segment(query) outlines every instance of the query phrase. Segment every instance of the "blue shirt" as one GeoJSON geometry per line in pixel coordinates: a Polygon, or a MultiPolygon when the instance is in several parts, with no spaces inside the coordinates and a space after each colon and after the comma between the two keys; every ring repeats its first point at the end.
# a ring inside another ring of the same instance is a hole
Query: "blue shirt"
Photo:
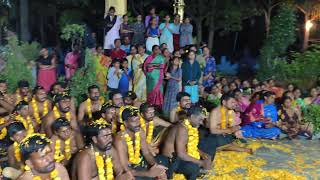
{"type": "Polygon", "coordinates": [[[129,91],[129,86],[131,74],[131,70],[129,68],[128,73],[127,75],[125,71],[124,70],[119,81],[119,90],[123,96],[129,91]]]}
{"type": "Polygon", "coordinates": [[[128,45],[121,45],[120,48],[121,49],[126,52],[127,55],[131,53],[130,52],[131,45],[130,44],[128,45]]]}
{"type": "MultiPolygon", "coordinates": [[[[118,78],[117,74],[115,74],[115,68],[113,67],[111,67],[108,72],[108,87],[115,89],[118,89],[119,85],[119,80],[120,82],[121,74],[118,78]]],[[[120,71],[122,75],[122,71],[120,69],[120,71]]]]}

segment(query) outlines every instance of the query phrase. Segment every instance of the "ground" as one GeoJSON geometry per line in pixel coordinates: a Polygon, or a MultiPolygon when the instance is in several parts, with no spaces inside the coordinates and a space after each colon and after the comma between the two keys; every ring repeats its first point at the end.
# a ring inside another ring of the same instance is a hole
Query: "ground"
{"type": "MultiPolygon", "coordinates": [[[[269,140],[251,140],[244,144],[240,145],[250,147],[254,149],[254,154],[230,152],[218,152],[214,161],[215,164],[209,174],[204,177],[198,179],[217,180],[239,180],[243,179],[248,180],[266,179],[267,180],[271,179],[282,180],[315,180],[320,179],[320,140],[292,140],[294,141],[286,140],[275,141],[269,140]]],[[[177,175],[174,180],[185,179],[177,175]]]]}

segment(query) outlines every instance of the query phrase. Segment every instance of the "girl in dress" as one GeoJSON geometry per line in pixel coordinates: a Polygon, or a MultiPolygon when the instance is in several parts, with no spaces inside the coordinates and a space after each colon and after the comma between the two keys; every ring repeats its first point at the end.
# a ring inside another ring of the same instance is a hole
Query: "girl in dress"
{"type": "Polygon", "coordinates": [[[148,27],[146,35],[147,35],[146,46],[148,52],[152,52],[152,48],[154,45],[158,45],[159,47],[159,36],[160,34],[159,29],[157,25],[157,21],[156,18],[152,18],[150,24],[150,26],[148,27]]]}

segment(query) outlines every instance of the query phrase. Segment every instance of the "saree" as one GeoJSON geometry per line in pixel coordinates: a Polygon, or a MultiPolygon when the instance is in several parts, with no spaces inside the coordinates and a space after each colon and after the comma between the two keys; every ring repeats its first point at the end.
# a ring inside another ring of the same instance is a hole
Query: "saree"
{"type": "Polygon", "coordinates": [[[241,129],[243,137],[248,138],[252,138],[273,139],[280,135],[281,131],[279,128],[275,127],[269,127],[271,128],[266,127],[266,123],[262,121],[259,120],[264,117],[269,117],[273,120],[271,121],[273,122],[277,120],[277,117],[275,119],[274,115],[277,116],[277,112],[273,112],[274,108],[266,104],[266,110],[262,103],[258,103],[256,102],[249,105],[249,106],[246,110],[241,117],[243,121],[242,120],[242,125],[241,129]],[[267,116],[263,115],[267,113],[267,116]]]}
{"type": "Polygon", "coordinates": [[[110,58],[102,54],[103,55],[97,55],[95,60],[96,70],[96,77],[98,85],[102,88],[103,88],[104,92],[106,91],[107,81],[107,79],[106,78],[108,69],[112,61],[110,58]]]}
{"type": "Polygon", "coordinates": [[[41,86],[45,89],[46,92],[49,92],[51,87],[56,81],[56,68],[51,68],[53,69],[39,69],[38,72],[37,84],[41,86]]]}
{"type": "Polygon", "coordinates": [[[80,58],[80,53],[69,52],[66,56],[65,59],[65,65],[69,65],[65,67],[66,78],[67,80],[71,79],[71,78],[75,73],[78,68],[78,62],[80,58]]]}
{"type": "Polygon", "coordinates": [[[156,106],[161,107],[162,107],[163,101],[163,82],[165,67],[165,59],[162,55],[158,55],[154,56],[155,55],[149,55],[145,61],[144,66],[144,71],[146,75],[147,89],[147,102],[156,106]],[[151,65],[155,65],[160,67],[155,67],[151,65]]]}
{"type": "Polygon", "coordinates": [[[135,58],[133,58],[131,64],[133,72],[133,91],[136,93],[137,97],[137,101],[141,102],[145,102],[147,98],[146,97],[147,92],[146,81],[146,77],[144,73],[142,68],[139,67],[142,65],[143,65],[145,60],[148,57],[145,53],[142,57],[140,54],[137,54],[135,58]]]}

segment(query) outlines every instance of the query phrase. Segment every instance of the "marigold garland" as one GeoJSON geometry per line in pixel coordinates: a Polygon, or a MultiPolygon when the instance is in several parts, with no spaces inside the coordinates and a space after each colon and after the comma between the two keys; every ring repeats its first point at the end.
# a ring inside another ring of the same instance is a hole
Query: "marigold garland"
{"type": "Polygon", "coordinates": [[[136,132],[135,135],[135,148],[134,150],[133,143],[133,142],[131,138],[127,132],[124,136],[127,144],[128,149],[129,161],[132,164],[139,164],[141,160],[140,157],[140,152],[141,146],[140,142],[141,140],[140,136],[140,132],[136,132]]]}
{"type": "Polygon", "coordinates": [[[228,113],[228,121],[227,123],[226,116],[226,110],[223,106],[220,108],[221,114],[221,129],[226,129],[228,127],[232,127],[233,123],[233,110],[229,110],[228,113]]]}
{"type": "MultiPolygon", "coordinates": [[[[20,90],[17,90],[16,93],[16,104],[17,104],[21,101],[22,101],[22,98],[20,94],[20,90]]],[[[23,99],[26,103],[27,102],[30,100],[28,100],[28,96],[25,96],[23,99]]]]}
{"type": "MultiPolygon", "coordinates": [[[[0,136],[0,140],[4,139],[6,137],[7,133],[7,129],[8,128],[4,127],[1,129],[0,136]]],[[[4,124],[6,120],[4,119],[6,118],[0,118],[0,125],[4,124]]]]}
{"type": "Polygon", "coordinates": [[[21,116],[22,115],[17,115],[16,118],[16,120],[20,121],[24,126],[27,130],[27,134],[29,135],[34,133],[34,129],[33,124],[31,120],[31,117],[29,116],[28,115],[26,119],[21,116]]]}
{"type": "Polygon", "coordinates": [[[98,172],[99,180],[112,180],[114,179],[113,170],[113,166],[112,161],[110,156],[106,157],[104,161],[104,158],[98,153],[100,152],[95,152],[96,165],[98,170],[98,172]]]}
{"type": "Polygon", "coordinates": [[[148,131],[146,127],[146,121],[141,117],[143,116],[139,115],[140,119],[141,128],[144,130],[147,136],[146,140],[148,144],[150,144],[152,140],[153,136],[154,126],[154,122],[152,121],[151,120],[148,124],[148,131]]]}
{"type": "MultiPolygon", "coordinates": [[[[57,119],[61,117],[61,113],[59,112],[57,107],[55,106],[53,109],[53,111],[55,119],[57,119]]],[[[65,117],[68,121],[71,121],[71,112],[70,111],[66,113],[64,113],[65,117]]]]}
{"type": "MultiPolygon", "coordinates": [[[[19,145],[17,142],[14,142],[13,146],[14,150],[14,155],[17,162],[21,163],[21,155],[19,145]]],[[[20,169],[23,170],[24,169],[24,165],[21,165],[20,169]]]]}
{"type": "MultiPolygon", "coordinates": [[[[87,105],[87,110],[88,118],[91,119],[92,119],[92,102],[90,98],[89,97],[86,101],[87,105]]],[[[104,98],[103,97],[99,97],[99,101],[100,105],[99,109],[100,111],[101,106],[104,102],[104,98]]]]}
{"type": "Polygon", "coordinates": [[[71,142],[71,138],[70,138],[65,141],[65,146],[64,153],[66,154],[62,154],[61,149],[61,142],[58,138],[58,140],[56,140],[55,145],[55,151],[54,158],[56,162],[60,162],[64,160],[64,159],[69,160],[71,157],[71,145],[70,147],[71,142]]]}
{"type": "Polygon", "coordinates": [[[193,127],[187,119],[186,121],[185,119],[184,124],[187,128],[188,132],[188,138],[187,151],[188,155],[196,159],[200,159],[200,154],[198,149],[199,139],[199,134],[198,129],[193,127]]]}
{"type": "Polygon", "coordinates": [[[146,140],[149,145],[152,141],[153,137],[154,126],[154,122],[152,121],[151,121],[150,120],[147,133],[147,137],[146,140]]]}
{"type": "MultiPolygon", "coordinates": [[[[32,104],[33,111],[33,115],[35,118],[37,123],[40,124],[41,124],[41,119],[38,106],[35,98],[33,98],[31,102],[32,104]]],[[[45,101],[43,104],[43,112],[42,117],[46,115],[48,112],[48,101],[45,101]]]]}

